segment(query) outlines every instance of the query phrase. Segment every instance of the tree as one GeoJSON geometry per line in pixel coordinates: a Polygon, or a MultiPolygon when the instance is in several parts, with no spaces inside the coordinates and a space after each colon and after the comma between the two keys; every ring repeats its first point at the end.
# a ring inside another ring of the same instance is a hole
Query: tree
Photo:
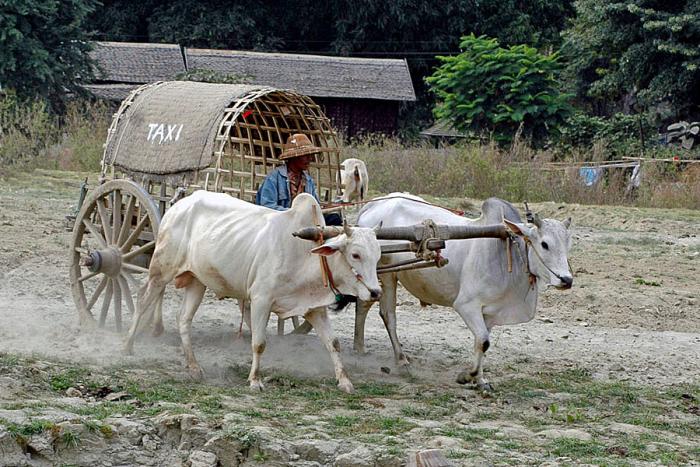
{"type": "Polygon", "coordinates": [[[178,43],[185,46],[238,49],[254,49],[267,50],[279,48],[281,43],[277,31],[278,16],[271,11],[274,7],[255,0],[241,0],[234,2],[222,2],[214,0],[174,0],[156,8],[149,20],[148,34],[152,41],[178,43]]]}
{"type": "Polygon", "coordinates": [[[569,29],[565,31],[562,53],[568,60],[567,73],[568,81],[578,100],[597,115],[608,115],[620,110],[630,113],[635,102],[643,111],[662,102],[670,104],[675,115],[682,118],[700,110],[700,0],[627,0],[623,2],[600,0],[580,0],[575,3],[577,15],[569,29]]]}
{"type": "Polygon", "coordinates": [[[517,45],[502,49],[496,39],[483,36],[477,37],[473,35],[463,37],[460,46],[463,52],[456,56],[438,57],[443,63],[432,76],[426,79],[439,101],[434,110],[436,118],[449,120],[456,129],[479,136],[493,135],[497,141],[508,142],[519,129],[536,144],[544,141],[553,130],[563,123],[570,110],[567,100],[568,96],[559,92],[557,77],[561,67],[556,54],[544,55],[528,45],[517,45]]]}
{"type": "Polygon", "coordinates": [[[55,106],[64,98],[66,89],[78,91],[77,82],[92,75],[91,61],[88,55],[89,47],[85,30],[85,20],[98,4],[93,0],[0,0],[0,86],[15,89],[20,98],[47,97],[55,106]]]}
{"type": "Polygon", "coordinates": [[[432,105],[423,80],[438,63],[434,55],[458,51],[460,36],[469,32],[488,35],[507,45],[526,43],[539,48],[559,46],[559,33],[573,13],[573,0],[448,0],[437,2],[430,0],[330,0],[324,3],[313,0],[282,0],[271,2],[248,0],[233,2],[218,2],[214,0],[174,0],[164,3],[153,0],[103,0],[104,7],[94,13],[91,20],[102,40],[180,43],[185,46],[329,54],[344,56],[365,56],[379,58],[406,58],[419,101],[409,107],[417,111],[410,118],[415,121],[429,120],[432,105]]]}

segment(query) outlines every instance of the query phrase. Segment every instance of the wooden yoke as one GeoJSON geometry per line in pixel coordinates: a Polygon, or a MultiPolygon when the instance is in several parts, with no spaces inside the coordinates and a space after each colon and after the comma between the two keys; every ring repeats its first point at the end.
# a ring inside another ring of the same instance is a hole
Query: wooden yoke
{"type": "MultiPolygon", "coordinates": [[[[382,255],[403,252],[414,252],[416,257],[378,268],[376,273],[380,274],[432,267],[441,267],[447,264],[448,260],[440,255],[440,250],[445,249],[445,241],[451,239],[492,238],[508,239],[508,234],[504,224],[497,224],[478,226],[437,225],[427,218],[423,223],[410,226],[388,227],[382,227],[375,229],[377,240],[404,240],[403,243],[386,244],[381,246],[382,255]]],[[[343,227],[328,226],[324,227],[308,227],[293,233],[294,237],[315,241],[340,235],[343,231],[343,227]]]]}

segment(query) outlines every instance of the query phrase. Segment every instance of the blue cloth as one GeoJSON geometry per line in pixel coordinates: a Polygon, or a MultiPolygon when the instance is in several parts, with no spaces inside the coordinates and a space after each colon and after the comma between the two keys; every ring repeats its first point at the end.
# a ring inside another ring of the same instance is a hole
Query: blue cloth
{"type": "Polygon", "coordinates": [[[601,167],[581,167],[579,170],[579,175],[583,181],[585,185],[589,187],[597,184],[602,174],[603,170],[601,167]]]}
{"type": "MultiPolygon", "coordinates": [[[[292,200],[291,200],[287,166],[276,167],[266,178],[256,194],[256,204],[277,210],[283,211],[290,208],[292,200]]],[[[312,177],[306,171],[304,172],[305,180],[305,192],[310,194],[320,203],[312,177]]]]}

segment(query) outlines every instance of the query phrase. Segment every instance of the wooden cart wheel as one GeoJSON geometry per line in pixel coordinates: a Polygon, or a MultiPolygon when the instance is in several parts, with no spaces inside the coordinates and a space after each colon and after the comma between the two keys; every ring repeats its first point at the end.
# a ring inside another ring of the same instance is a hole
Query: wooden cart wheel
{"type": "Polygon", "coordinates": [[[102,328],[111,309],[114,314],[116,331],[122,331],[122,303],[133,315],[138,290],[147,275],[150,258],[154,248],[161,217],[157,206],[145,189],[130,180],[116,179],[105,183],[93,191],[85,201],[76,219],[72,237],[70,260],[70,282],[74,301],[78,309],[81,326],[98,324],[102,328]],[[96,321],[92,309],[100,303],[99,321],[96,321]]]}

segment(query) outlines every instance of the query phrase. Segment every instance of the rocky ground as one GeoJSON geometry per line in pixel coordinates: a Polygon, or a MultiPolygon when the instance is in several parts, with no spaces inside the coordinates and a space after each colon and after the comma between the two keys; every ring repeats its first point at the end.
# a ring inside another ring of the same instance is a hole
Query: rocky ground
{"type": "MultiPolygon", "coordinates": [[[[545,291],[536,319],[524,325],[495,328],[485,370],[496,391],[485,394],[454,383],[455,375],[471,358],[472,336],[452,309],[421,306],[403,290],[399,297],[399,335],[413,363],[410,372],[399,371],[395,366],[387,336],[377,312],[367,319],[367,355],[352,353],[353,310],[334,316],[333,326],[343,349],[343,358],[357,392],[348,396],[336,390],[330,360],[315,335],[277,337],[273,318],[263,364],[267,390],[259,394],[249,392],[245,379],[250,365],[249,334],[236,338],[239,315],[235,302],[207,296],[193,326],[194,349],[208,377],[204,383],[187,380],[173,318],[181,297],[172,289],[166,294],[165,336],[138,340],[135,357],[121,355],[121,336],[111,329],[80,331],[68,283],[68,234],[63,227],[63,217],[76,201],[80,173],[38,172],[1,181],[0,191],[0,465],[186,465],[193,466],[246,465],[344,466],[403,465],[411,452],[437,447],[454,465],[580,465],[697,465],[700,461],[700,305],[700,212],[570,205],[544,203],[533,207],[546,217],[573,217],[575,241],[570,258],[576,281],[571,291],[545,291]]],[[[472,208],[479,205],[465,200],[436,200],[472,208]]]]}

